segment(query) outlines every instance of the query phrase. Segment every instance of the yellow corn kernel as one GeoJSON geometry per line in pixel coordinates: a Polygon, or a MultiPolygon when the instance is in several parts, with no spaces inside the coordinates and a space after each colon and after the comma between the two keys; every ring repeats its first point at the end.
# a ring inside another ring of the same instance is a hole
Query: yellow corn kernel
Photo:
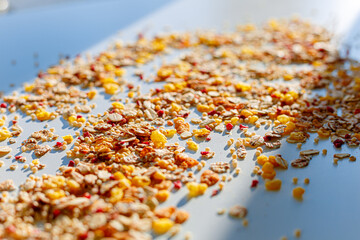
{"type": "Polygon", "coordinates": [[[246,109],[243,109],[240,114],[241,115],[245,117],[248,117],[254,115],[252,112],[246,109]]]}
{"type": "Polygon", "coordinates": [[[261,155],[257,157],[257,162],[259,165],[263,165],[270,160],[269,159],[268,157],[264,155],[261,155]]]}
{"type": "Polygon", "coordinates": [[[126,178],[125,177],[123,173],[121,172],[115,172],[113,175],[115,180],[118,180],[126,178]]]}
{"type": "Polygon", "coordinates": [[[265,186],[266,190],[271,191],[277,191],[281,189],[281,187],[282,181],[279,179],[275,179],[273,180],[269,180],[265,182],[265,186]]]}
{"type": "Polygon", "coordinates": [[[176,129],[168,129],[161,131],[166,137],[173,137],[176,133],[176,129]]]}
{"type": "Polygon", "coordinates": [[[166,142],[167,144],[167,139],[165,135],[160,132],[159,130],[156,130],[152,132],[150,138],[154,144],[156,148],[161,148],[165,147],[166,142]]]}
{"type": "Polygon", "coordinates": [[[113,72],[115,70],[115,66],[112,64],[105,64],[104,66],[104,70],[109,72],[113,72]]]}
{"type": "Polygon", "coordinates": [[[161,190],[157,192],[155,196],[156,198],[159,202],[163,202],[167,200],[170,195],[170,192],[167,190],[161,190]]]}
{"type": "Polygon", "coordinates": [[[125,178],[121,179],[120,178],[118,186],[123,189],[128,188],[131,186],[131,181],[129,179],[125,178]]]}
{"type": "Polygon", "coordinates": [[[176,88],[174,84],[170,83],[166,84],[165,83],[164,88],[165,92],[171,92],[176,91],[176,88]]]}
{"type": "Polygon", "coordinates": [[[0,119],[0,127],[4,125],[5,124],[5,120],[4,119],[0,119]]]}
{"type": "Polygon", "coordinates": [[[301,187],[297,187],[293,189],[292,194],[294,198],[301,200],[303,196],[304,192],[305,194],[305,189],[301,187]]]}
{"type": "Polygon", "coordinates": [[[0,141],[2,141],[6,140],[6,139],[11,137],[12,135],[7,129],[3,129],[1,130],[0,131],[0,141]]]}
{"type": "Polygon", "coordinates": [[[121,201],[123,197],[124,193],[123,194],[123,189],[116,187],[112,189],[111,188],[109,201],[114,204],[115,203],[121,201]]]}
{"type": "Polygon", "coordinates": [[[284,133],[287,134],[289,134],[294,131],[296,127],[295,123],[294,123],[290,121],[285,124],[286,126],[285,130],[284,128],[284,133]]]}
{"type": "Polygon", "coordinates": [[[246,91],[250,91],[251,89],[251,85],[244,83],[237,83],[236,85],[235,83],[235,89],[238,91],[242,91],[240,92],[246,91]]]}
{"type": "Polygon", "coordinates": [[[32,162],[32,164],[37,165],[41,164],[40,163],[39,159],[34,159],[32,162]]]}
{"type": "Polygon", "coordinates": [[[68,180],[67,183],[67,184],[71,191],[77,191],[81,189],[79,188],[81,188],[79,183],[74,180],[70,179],[72,180],[68,180]]]}
{"type": "Polygon", "coordinates": [[[166,78],[170,77],[173,73],[173,70],[169,68],[160,68],[157,73],[157,75],[161,78],[166,78]]]}
{"type": "Polygon", "coordinates": [[[75,119],[77,120],[75,121],[83,123],[87,120],[83,117],[80,117],[75,119]]]}
{"type": "Polygon", "coordinates": [[[258,116],[254,115],[249,118],[249,123],[251,124],[255,124],[255,122],[260,118],[258,116]]]}
{"type": "Polygon", "coordinates": [[[47,71],[49,74],[57,74],[58,73],[58,69],[55,67],[51,68],[48,68],[47,71]]]}
{"type": "Polygon", "coordinates": [[[124,109],[124,104],[120,102],[113,102],[112,105],[113,108],[118,109],[124,109]]]}
{"type": "Polygon", "coordinates": [[[166,177],[165,176],[162,172],[158,171],[157,171],[153,174],[153,178],[157,180],[165,180],[166,177]]]}
{"type": "Polygon", "coordinates": [[[123,170],[125,174],[130,174],[135,170],[135,166],[133,165],[122,165],[122,170],[123,170]]]}
{"type": "Polygon", "coordinates": [[[289,122],[290,119],[289,116],[282,114],[284,115],[279,115],[277,118],[278,121],[282,124],[287,124],[285,123],[289,122]]]}
{"type": "Polygon", "coordinates": [[[90,100],[94,99],[97,93],[97,91],[93,90],[91,92],[90,90],[87,94],[87,95],[90,100]]]}
{"type": "Polygon", "coordinates": [[[202,183],[190,182],[186,184],[186,186],[189,191],[188,196],[191,197],[196,197],[200,195],[203,195],[206,191],[208,186],[206,185],[208,184],[202,183]]]}
{"type": "Polygon", "coordinates": [[[291,80],[295,77],[293,75],[289,74],[285,74],[283,77],[284,80],[287,81],[291,80]]]}
{"type": "Polygon", "coordinates": [[[209,130],[205,128],[200,128],[202,129],[195,129],[193,130],[193,134],[195,137],[199,137],[199,138],[207,136],[210,134],[210,130],[209,130]]]}
{"type": "Polygon", "coordinates": [[[117,84],[113,83],[107,83],[103,85],[103,87],[105,91],[106,95],[107,94],[113,95],[118,91],[119,87],[117,84]]]}
{"type": "Polygon", "coordinates": [[[143,187],[148,186],[151,182],[150,178],[149,178],[145,176],[135,176],[132,180],[132,184],[137,187],[143,187]]]}
{"type": "Polygon", "coordinates": [[[59,199],[65,197],[65,192],[62,190],[60,190],[52,191],[51,190],[47,192],[46,195],[50,200],[54,200],[59,199]]]}
{"type": "Polygon", "coordinates": [[[116,82],[114,78],[108,77],[110,78],[104,78],[100,79],[100,82],[104,84],[106,84],[111,83],[116,84],[116,82]]]}
{"type": "Polygon", "coordinates": [[[29,84],[25,83],[24,86],[24,91],[26,92],[30,92],[34,89],[35,85],[33,84],[29,84]]]}
{"type": "Polygon", "coordinates": [[[128,96],[129,98],[133,98],[135,94],[134,92],[130,91],[128,94],[128,96]]]}
{"type": "Polygon", "coordinates": [[[189,140],[185,143],[187,143],[188,150],[189,149],[193,151],[197,151],[199,149],[199,145],[193,141],[191,140],[189,140]]]}
{"type": "Polygon", "coordinates": [[[181,106],[175,103],[172,103],[171,106],[171,110],[175,112],[179,112],[182,108],[181,106]]]}
{"type": "Polygon", "coordinates": [[[213,108],[212,108],[208,105],[202,104],[198,104],[197,106],[197,110],[200,112],[209,112],[213,110],[213,108]]]}
{"type": "Polygon", "coordinates": [[[69,123],[71,123],[77,120],[76,116],[73,115],[68,118],[69,123]]]}
{"type": "Polygon", "coordinates": [[[183,82],[179,82],[174,84],[177,90],[181,90],[185,88],[187,85],[187,84],[184,80],[183,82]]]}
{"type": "Polygon", "coordinates": [[[62,137],[64,141],[68,144],[69,144],[73,141],[73,137],[70,135],[66,135],[62,137]]]}
{"type": "Polygon", "coordinates": [[[35,114],[38,120],[41,121],[45,121],[50,119],[51,115],[52,114],[42,109],[38,109],[40,110],[37,110],[35,114]]]}
{"type": "Polygon", "coordinates": [[[262,168],[262,171],[268,173],[270,173],[274,171],[274,167],[273,164],[268,161],[266,162],[265,162],[262,168]]]}
{"type": "Polygon", "coordinates": [[[174,222],[171,220],[167,218],[159,218],[161,219],[154,220],[152,224],[153,231],[157,234],[160,235],[164,234],[170,230],[174,225],[174,222]]]}
{"type": "Polygon", "coordinates": [[[236,125],[238,123],[239,119],[238,117],[232,117],[230,121],[232,123],[230,124],[236,125]]]}
{"type": "Polygon", "coordinates": [[[126,72],[126,70],[122,68],[116,68],[114,72],[115,76],[119,77],[123,76],[126,72]]]}

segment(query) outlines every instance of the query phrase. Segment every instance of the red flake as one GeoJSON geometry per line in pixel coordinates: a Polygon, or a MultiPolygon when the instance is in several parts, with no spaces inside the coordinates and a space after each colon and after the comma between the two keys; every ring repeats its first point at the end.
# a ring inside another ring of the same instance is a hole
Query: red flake
{"type": "Polygon", "coordinates": [[[340,148],[344,143],[344,141],[340,139],[336,139],[333,143],[336,148],[340,148]]]}
{"type": "Polygon", "coordinates": [[[60,147],[59,148],[63,146],[63,143],[59,142],[56,142],[56,147],[60,147]]]}
{"type": "Polygon", "coordinates": [[[82,116],[81,115],[77,115],[77,119],[82,118],[82,116]]]}
{"type": "Polygon", "coordinates": [[[164,115],[165,111],[163,110],[159,110],[158,112],[157,110],[157,114],[160,118],[161,117],[164,115]]]}
{"type": "Polygon", "coordinates": [[[82,233],[78,235],[79,239],[84,240],[88,238],[88,232],[83,232],[85,233],[82,233]]]}
{"type": "Polygon", "coordinates": [[[53,212],[54,218],[55,218],[61,214],[61,211],[58,209],[54,209],[53,212]]]}
{"type": "Polygon", "coordinates": [[[90,133],[88,132],[83,132],[83,136],[86,137],[90,137],[90,133]]]}
{"type": "Polygon", "coordinates": [[[354,113],[355,114],[359,114],[360,113],[360,109],[356,109],[354,113]]]}
{"type": "Polygon", "coordinates": [[[201,92],[203,93],[207,93],[207,90],[206,89],[202,89],[201,92]]]}
{"type": "Polygon", "coordinates": [[[231,131],[233,128],[234,127],[233,124],[229,123],[227,124],[226,125],[226,129],[229,131],[231,131]]]}
{"type": "Polygon", "coordinates": [[[12,233],[14,233],[16,231],[16,227],[13,225],[8,225],[10,226],[6,227],[6,231],[12,233]]]}
{"type": "Polygon", "coordinates": [[[68,164],[68,167],[74,167],[75,166],[75,162],[72,160],[70,160],[68,164]]]}
{"type": "Polygon", "coordinates": [[[213,197],[219,194],[220,190],[218,189],[214,190],[213,189],[211,196],[212,197],[213,197]]]}
{"type": "Polygon", "coordinates": [[[139,74],[140,81],[141,80],[143,80],[143,74],[139,74]]]}
{"type": "Polygon", "coordinates": [[[158,93],[160,93],[162,90],[158,88],[157,88],[154,90],[158,93]]]}
{"type": "Polygon", "coordinates": [[[90,70],[93,71],[97,70],[95,69],[95,65],[93,64],[90,65],[90,70]]]}
{"type": "Polygon", "coordinates": [[[212,115],[218,114],[219,116],[219,112],[215,110],[213,110],[208,113],[209,116],[214,116],[212,115]]]}
{"type": "Polygon", "coordinates": [[[6,103],[2,103],[0,106],[2,108],[7,108],[7,104],[6,103]]]}
{"type": "Polygon", "coordinates": [[[18,123],[18,121],[14,120],[12,122],[13,126],[14,125],[18,123]]]}
{"type": "Polygon", "coordinates": [[[333,113],[335,112],[335,109],[333,107],[329,106],[327,106],[326,109],[328,112],[333,113]]]}
{"type": "Polygon", "coordinates": [[[249,127],[241,124],[240,124],[239,128],[242,130],[246,128],[247,128],[249,127]]]}
{"type": "Polygon", "coordinates": [[[115,110],[111,110],[110,112],[109,110],[109,114],[111,114],[115,112],[115,110]]]}
{"type": "Polygon", "coordinates": [[[206,124],[205,128],[210,131],[212,131],[211,127],[210,127],[207,125],[206,124]]]}
{"type": "Polygon", "coordinates": [[[86,198],[90,199],[91,197],[91,193],[90,195],[88,192],[84,193],[83,197],[84,196],[86,198]]]}
{"type": "Polygon", "coordinates": [[[210,141],[211,139],[211,137],[207,137],[206,140],[206,141],[210,141]]]}
{"type": "Polygon", "coordinates": [[[350,134],[346,134],[344,137],[346,138],[344,139],[350,139],[351,137],[351,135],[350,134]]]}
{"type": "Polygon", "coordinates": [[[253,180],[252,181],[251,188],[257,187],[257,186],[259,182],[259,181],[255,179],[253,180]]]}
{"type": "Polygon", "coordinates": [[[15,156],[15,160],[16,158],[17,160],[21,158],[23,156],[15,156]]]}
{"type": "Polygon", "coordinates": [[[201,155],[204,155],[202,156],[209,154],[209,151],[201,151],[201,153],[200,151],[201,155]]]}
{"type": "Polygon", "coordinates": [[[98,213],[103,213],[104,211],[104,209],[102,208],[97,208],[95,212],[98,213]]]}
{"type": "Polygon", "coordinates": [[[134,85],[132,84],[128,84],[127,86],[129,90],[133,89],[134,87],[134,85]]]}
{"type": "Polygon", "coordinates": [[[180,189],[182,186],[181,182],[178,180],[173,183],[174,184],[174,188],[176,189],[180,189]]]}
{"type": "Polygon", "coordinates": [[[189,115],[189,113],[186,113],[182,115],[183,118],[187,118],[189,115]]]}

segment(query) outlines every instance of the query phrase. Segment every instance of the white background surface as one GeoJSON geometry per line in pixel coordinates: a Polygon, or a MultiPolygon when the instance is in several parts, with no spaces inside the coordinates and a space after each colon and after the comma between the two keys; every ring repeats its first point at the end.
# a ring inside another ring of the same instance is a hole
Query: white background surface
{"type": "MultiPolygon", "coordinates": [[[[186,188],[171,196],[164,206],[171,205],[181,206],[191,213],[191,217],[183,226],[184,230],[174,239],[182,239],[186,231],[191,231],[194,239],[279,239],[282,235],[294,240],[293,231],[298,228],[302,230],[302,239],[360,239],[360,229],[357,225],[360,221],[360,193],[358,185],[360,184],[359,148],[349,150],[345,145],[340,152],[350,152],[358,158],[358,162],[340,161],[337,167],[332,164],[332,155],[337,152],[329,141],[321,141],[314,148],[312,135],[309,141],[303,145],[302,150],[312,148],[321,149],[326,148],[328,152],[327,156],[320,155],[313,158],[309,166],[303,169],[290,168],[286,171],[277,171],[277,177],[284,181],[280,192],[265,192],[262,179],[257,189],[250,189],[251,182],[254,178],[251,174],[255,161],[253,157],[255,150],[249,150],[246,159],[239,162],[242,172],[226,185],[222,193],[211,199],[210,194],[214,188],[210,188],[204,196],[186,201],[186,188]],[[216,212],[218,208],[228,208],[235,204],[246,206],[248,210],[249,227],[243,227],[241,221],[230,219],[227,215],[217,216],[216,212]],[[299,186],[303,186],[306,190],[303,202],[295,201],[291,196],[293,176],[299,178],[299,186]],[[310,177],[310,184],[304,187],[303,182],[304,177],[310,177]]],[[[121,38],[127,40],[134,39],[137,33],[146,29],[146,34],[158,33],[164,31],[165,27],[178,31],[214,28],[220,30],[232,29],[236,24],[250,22],[261,23],[272,17],[289,17],[296,13],[317,23],[325,25],[334,30],[340,36],[351,35],[347,43],[356,47],[356,31],[360,26],[358,15],[360,1],[293,1],[279,0],[269,1],[263,0],[247,1],[196,1],[189,0],[173,2],[121,30],[121,38]]],[[[217,133],[212,133],[212,141],[199,145],[201,150],[208,146],[217,153],[215,158],[208,161],[207,165],[216,161],[230,161],[226,144],[227,139],[240,137],[236,127],[231,136],[222,136],[217,133]]],[[[60,165],[67,164],[69,160],[64,157],[65,153],[52,153],[41,158],[41,162],[47,164],[45,170],[39,171],[38,175],[45,173],[55,173],[60,165]]],[[[20,120],[20,125],[26,130],[18,139],[11,154],[15,155],[19,150],[20,142],[25,139],[34,131],[42,129],[45,123],[32,122],[26,117],[20,120]]],[[[24,172],[20,167],[14,172],[7,170],[13,159],[2,159],[6,164],[0,171],[0,180],[11,178],[18,184],[22,183],[30,172],[24,172]]],[[[279,153],[290,162],[298,156],[296,145],[286,144],[284,138],[281,150],[264,153],[269,156],[279,153]]],[[[69,128],[65,121],[58,119],[49,123],[60,136],[74,133],[74,129],[69,128]]],[[[110,102],[101,95],[95,101],[98,105],[96,112],[102,112],[110,106],[110,102]]],[[[119,34],[89,49],[94,54],[103,49],[113,40],[119,38],[119,34]]],[[[145,92],[156,85],[144,85],[141,92],[145,92]]],[[[146,74],[151,74],[153,64],[148,64],[146,74]]],[[[138,83],[128,72],[127,79],[138,83]]],[[[198,159],[201,151],[192,156],[198,159]]],[[[30,161],[31,155],[23,154],[30,161]]],[[[352,56],[356,56],[356,51],[352,51],[352,56]]],[[[175,136],[172,141],[178,141],[175,136]]],[[[185,147],[185,141],[180,142],[185,147]]],[[[7,144],[3,141],[0,145],[7,144]]],[[[161,239],[168,238],[164,235],[161,239]]],[[[31,79],[23,79],[24,82],[31,79]]]]}

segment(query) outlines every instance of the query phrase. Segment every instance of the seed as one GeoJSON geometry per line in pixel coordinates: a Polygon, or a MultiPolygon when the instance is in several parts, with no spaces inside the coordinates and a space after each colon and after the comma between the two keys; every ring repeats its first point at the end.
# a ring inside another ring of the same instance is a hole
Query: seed
{"type": "Polygon", "coordinates": [[[305,178],[304,180],[304,184],[306,184],[306,185],[310,183],[310,182],[309,178],[305,178]]]}

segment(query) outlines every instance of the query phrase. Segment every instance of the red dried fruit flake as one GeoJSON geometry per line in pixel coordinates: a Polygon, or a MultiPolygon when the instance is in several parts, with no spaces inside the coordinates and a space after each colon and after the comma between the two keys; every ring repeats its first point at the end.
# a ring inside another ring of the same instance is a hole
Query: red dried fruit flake
{"type": "Polygon", "coordinates": [[[176,181],[172,184],[174,184],[174,188],[176,189],[180,189],[182,186],[181,182],[179,180],[177,181],[176,181]]]}
{"type": "Polygon", "coordinates": [[[206,140],[206,141],[210,141],[211,139],[211,137],[207,137],[206,140]]]}
{"type": "Polygon", "coordinates": [[[218,189],[214,190],[213,189],[211,196],[212,197],[213,197],[219,194],[220,190],[218,189]]]}
{"type": "Polygon", "coordinates": [[[333,113],[335,112],[335,109],[333,107],[329,106],[327,106],[326,109],[328,112],[333,113]]]}
{"type": "Polygon", "coordinates": [[[259,181],[255,179],[253,180],[252,181],[251,188],[253,188],[257,187],[257,186],[259,182],[259,181]]]}
{"type": "Polygon", "coordinates": [[[75,166],[75,162],[72,160],[70,160],[68,164],[68,167],[74,167],[75,166]]]}
{"type": "Polygon", "coordinates": [[[55,218],[61,214],[61,211],[59,209],[55,209],[54,208],[53,213],[54,218],[55,218]]]}
{"type": "Polygon", "coordinates": [[[341,147],[344,143],[344,141],[340,139],[336,139],[333,143],[336,148],[341,148],[341,147]]]}
{"type": "Polygon", "coordinates": [[[157,113],[158,117],[162,117],[164,114],[164,110],[159,110],[157,113]]]}
{"type": "Polygon", "coordinates": [[[249,127],[241,124],[240,124],[239,128],[242,130],[247,128],[249,127]]]}
{"type": "Polygon", "coordinates": [[[234,127],[233,124],[229,123],[227,124],[226,125],[226,129],[229,131],[231,131],[233,128],[234,127]]]}
{"type": "Polygon", "coordinates": [[[7,108],[7,104],[6,103],[2,103],[0,106],[2,108],[7,108]]]}
{"type": "Polygon", "coordinates": [[[354,113],[355,114],[359,114],[360,113],[360,109],[356,109],[354,113]]]}
{"type": "Polygon", "coordinates": [[[200,151],[201,155],[204,155],[202,156],[209,154],[209,151],[201,151],[201,153],[200,151]]]}

